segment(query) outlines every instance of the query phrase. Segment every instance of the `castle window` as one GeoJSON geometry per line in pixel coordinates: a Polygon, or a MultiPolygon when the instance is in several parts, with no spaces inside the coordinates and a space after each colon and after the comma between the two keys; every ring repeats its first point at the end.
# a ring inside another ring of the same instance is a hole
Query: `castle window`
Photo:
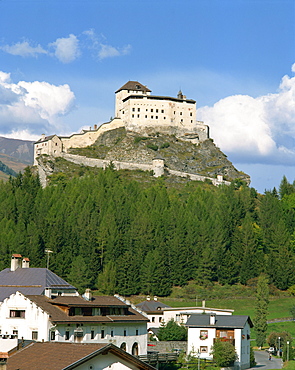
{"type": "Polygon", "coordinates": [[[151,119],[153,119],[153,116],[151,116],[151,119]]]}
{"type": "Polygon", "coordinates": [[[158,113],[158,109],[156,109],[156,113],[158,113]]]}
{"type": "Polygon", "coordinates": [[[145,118],[147,118],[147,115],[145,115],[145,118]]]}
{"type": "Polygon", "coordinates": [[[192,116],[192,112],[190,112],[190,116],[192,116]]]}
{"type": "Polygon", "coordinates": [[[158,119],[158,116],[155,116],[156,119],[158,119]]]}
{"type": "Polygon", "coordinates": [[[153,112],[153,109],[151,109],[151,112],[153,112]]]}
{"type": "Polygon", "coordinates": [[[161,110],[161,113],[164,113],[164,110],[161,110]]]}
{"type": "Polygon", "coordinates": [[[124,111],[122,111],[122,114],[124,114],[124,111]]]}
{"type": "Polygon", "coordinates": [[[174,116],[176,114],[175,110],[174,112],[174,116]]]}
{"type": "Polygon", "coordinates": [[[165,115],[164,118],[163,116],[164,120],[166,119],[165,115]]]}
{"type": "Polygon", "coordinates": [[[191,120],[191,123],[193,123],[193,120],[191,120]]]}
{"type": "Polygon", "coordinates": [[[132,118],[134,118],[134,114],[132,114],[132,118]]]}
{"type": "Polygon", "coordinates": [[[138,113],[137,118],[140,118],[140,115],[138,113]]]}
{"type": "Polygon", "coordinates": [[[138,112],[140,112],[140,108],[138,108],[138,112]]]}
{"type": "Polygon", "coordinates": [[[180,115],[182,115],[182,112],[180,112],[180,115]]]}
{"type": "Polygon", "coordinates": [[[135,108],[132,108],[133,113],[135,110],[135,108]]]}

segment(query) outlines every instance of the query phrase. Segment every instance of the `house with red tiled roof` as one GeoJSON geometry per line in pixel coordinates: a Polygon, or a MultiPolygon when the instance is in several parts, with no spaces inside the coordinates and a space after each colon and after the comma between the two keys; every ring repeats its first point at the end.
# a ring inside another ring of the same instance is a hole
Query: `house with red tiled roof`
{"type": "Polygon", "coordinates": [[[26,340],[44,341],[70,343],[98,343],[107,344],[112,343],[131,354],[136,355],[147,354],[147,326],[148,318],[130,305],[113,296],[101,296],[93,297],[88,289],[84,296],[58,296],[54,298],[50,298],[44,295],[26,295],[20,292],[14,293],[3,301],[0,307],[0,328],[2,335],[15,335],[26,340]]]}
{"type": "Polygon", "coordinates": [[[6,364],[6,369],[9,370],[70,370],[74,369],[81,370],[104,370],[108,369],[117,370],[155,370],[155,368],[148,364],[143,362],[136,357],[128,353],[112,344],[82,344],[66,343],[41,342],[34,343],[17,352],[10,356],[6,364]]]}

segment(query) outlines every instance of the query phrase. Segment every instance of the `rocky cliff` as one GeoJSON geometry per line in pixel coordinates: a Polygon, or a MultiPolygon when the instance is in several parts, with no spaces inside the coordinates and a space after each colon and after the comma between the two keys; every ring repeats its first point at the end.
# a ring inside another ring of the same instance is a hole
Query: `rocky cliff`
{"type": "Polygon", "coordinates": [[[94,144],[86,148],[71,148],[68,153],[83,155],[87,157],[104,159],[111,161],[121,161],[133,163],[151,163],[155,157],[160,157],[164,159],[165,164],[169,169],[189,173],[212,177],[219,175],[223,175],[224,179],[230,181],[236,179],[240,179],[250,184],[250,177],[242,172],[238,171],[211,139],[205,141],[194,145],[188,138],[177,138],[176,136],[164,134],[158,132],[152,133],[148,136],[141,136],[136,132],[128,131],[124,128],[117,129],[108,131],[101,135],[94,144]]]}

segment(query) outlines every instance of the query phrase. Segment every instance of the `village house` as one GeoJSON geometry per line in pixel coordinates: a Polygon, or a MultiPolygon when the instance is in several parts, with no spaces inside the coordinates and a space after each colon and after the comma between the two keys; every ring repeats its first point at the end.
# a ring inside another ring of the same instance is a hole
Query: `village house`
{"type": "Polygon", "coordinates": [[[147,318],[119,299],[111,296],[104,296],[92,297],[88,290],[83,298],[79,296],[59,296],[53,299],[43,295],[25,295],[20,292],[16,292],[2,302],[0,309],[0,328],[2,337],[13,335],[29,340],[60,342],[87,343],[112,343],[124,350],[135,355],[147,354],[147,318]]]}
{"type": "Polygon", "coordinates": [[[29,265],[29,258],[24,258],[19,254],[13,254],[11,260],[11,267],[0,271],[0,303],[6,298],[17,291],[18,291],[24,294],[39,295],[45,295],[49,297],[64,296],[64,295],[69,296],[78,295],[77,289],[58,276],[47,268],[31,268],[29,265]]]}
{"type": "Polygon", "coordinates": [[[143,362],[136,357],[129,354],[112,344],[80,344],[68,343],[46,342],[33,343],[23,349],[12,354],[4,365],[6,370],[40,370],[73,370],[71,369],[84,370],[155,370],[155,368],[148,364],[143,362]]]}
{"type": "Polygon", "coordinates": [[[186,323],[188,330],[188,337],[187,354],[205,359],[212,359],[211,351],[215,341],[218,340],[224,341],[232,343],[235,348],[238,358],[235,364],[239,369],[245,369],[250,367],[250,330],[253,326],[253,325],[249,316],[237,315],[220,315],[213,313],[209,314],[191,314],[186,323]]]}

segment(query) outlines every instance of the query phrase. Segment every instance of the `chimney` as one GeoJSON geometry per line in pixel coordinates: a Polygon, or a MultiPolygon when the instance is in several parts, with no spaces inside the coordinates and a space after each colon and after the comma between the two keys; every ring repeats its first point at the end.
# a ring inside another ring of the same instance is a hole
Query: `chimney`
{"type": "Polygon", "coordinates": [[[216,319],[216,314],[212,313],[210,315],[210,325],[215,325],[216,319]]]}
{"type": "Polygon", "coordinates": [[[158,300],[157,296],[154,296],[154,301],[157,301],[158,300]]]}
{"type": "Polygon", "coordinates": [[[205,308],[205,302],[207,301],[203,300],[202,301],[202,307],[205,308]]]}
{"type": "Polygon", "coordinates": [[[88,287],[85,291],[84,296],[83,294],[84,299],[88,300],[86,301],[91,301],[92,299],[92,294],[90,289],[88,287]]]}
{"type": "Polygon", "coordinates": [[[149,294],[146,298],[147,301],[150,301],[150,297],[149,294]]]}
{"type": "Polygon", "coordinates": [[[22,261],[22,268],[29,268],[29,262],[30,262],[29,258],[23,258],[22,261]]]}
{"type": "Polygon", "coordinates": [[[97,130],[97,124],[94,124],[94,130],[97,130]]]}
{"type": "MultiPolygon", "coordinates": [[[[6,370],[7,368],[6,364],[7,362],[7,358],[1,358],[0,361],[0,370],[6,370]]],[[[7,356],[8,358],[8,355],[7,356]]]]}
{"type": "Polygon", "coordinates": [[[45,296],[49,298],[51,298],[52,292],[52,290],[50,288],[46,287],[44,293],[45,296]]]}
{"type": "Polygon", "coordinates": [[[20,267],[21,269],[21,259],[23,257],[19,254],[13,254],[11,260],[11,271],[15,271],[16,269],[20,267]]]}

